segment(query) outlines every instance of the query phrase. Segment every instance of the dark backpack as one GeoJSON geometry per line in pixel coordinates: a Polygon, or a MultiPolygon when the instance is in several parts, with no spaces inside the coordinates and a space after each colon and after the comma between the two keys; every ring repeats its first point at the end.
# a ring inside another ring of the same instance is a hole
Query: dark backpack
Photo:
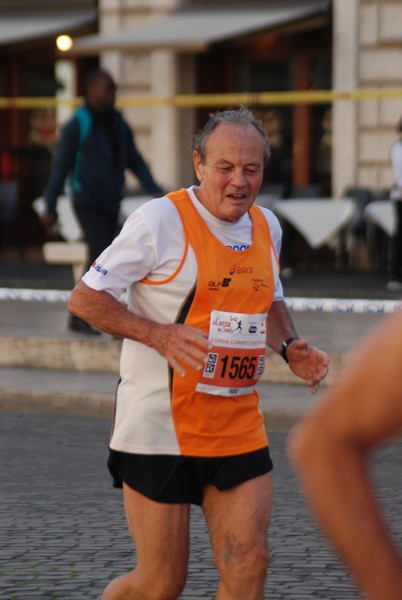
{"type": "Polygon", "coordinates": [[[82,191],[82,186],[79,178],[79,174],[83,159],[83,147],[85,142],[89,135],[92,124],[92,116],[89,110],[85,106],[78,108],[75,114],[79,124],[79,145],[76,157],[74,169],[71,181],[72,187],[75,192],[79,192],[82,191]]]}

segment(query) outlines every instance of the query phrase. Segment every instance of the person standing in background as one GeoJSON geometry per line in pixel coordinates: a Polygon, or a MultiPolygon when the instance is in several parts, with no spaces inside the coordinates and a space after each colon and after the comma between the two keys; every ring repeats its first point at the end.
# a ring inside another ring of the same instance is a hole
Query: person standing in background
{"type": "MultiPolygon", "coordinates": [[[[115,109],[116,85],[110,74],[102,69],[96,69],[89,72],[86,82],[86,95],[84,104],[64,126],[54,165],[49,178],[45,195],[46,211],[41,220],[47,231],[57,220],[56,206],[58,198],[63,190],[66,179],[70,176],[73,209],[84,233],[84,239],[88,247],[88,269],[105,248],[109,246],[117,233],[120,203],[123,196],[125,179],[125,169],[130,169],[152,196],[163,196],[162,188],[155,181],[148,167],[136,146],[132,131],[120,112],[115,109]]],[[[99,334],[97,330],[78,317],[70,316],[68,326],[71,330],[89,334],[99,334]]]]}
{"type": "Polygon", "coordinates": [[[396,232],[393,241],[393,257],[391,278],[386,287],[391,291],[402,291],[402,117],[398,124],[397,129],[399,136],[398,140],[394,143],[391,149],[391,161],[394,179],[394,183],[391,189],[390,198],[394,205],[394,209],[396,218],[396,232]]]}

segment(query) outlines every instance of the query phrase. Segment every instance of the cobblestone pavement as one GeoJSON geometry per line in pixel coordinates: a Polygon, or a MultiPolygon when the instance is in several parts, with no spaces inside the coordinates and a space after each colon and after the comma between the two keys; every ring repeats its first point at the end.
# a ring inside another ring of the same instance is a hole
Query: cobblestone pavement
{"type": "MultiPolygon", "coordinates": [[[[102,590],[109,580],[132,566],[135,556],[125,522],[120,491],[113,489],[105,464],[109,421],[91,418],[2,414],[0,420],[1,481],[0,494],[0,600],[69,600],[100,599],[102,590]]],[[[271,600],[350,600],[359,598],[355,588],[312,522],[298,491],[297,484],[284,453],[286,433],[271,433],[271,451],[275,465],[274,511],[270,530],[271,564],[264,597],[271,600]]],[[[402,546],[402,483],[400,475],[402,464],[401,441],[382,447],[373,458],[373,471],[381,489],[381,499],[393,533],[402,546]]],[[[200,509],[192,511],[191,534],[192,545],[187,586],[180,598],[184,600],[213,599],[217,580],[205,526],[200,509]]]]}

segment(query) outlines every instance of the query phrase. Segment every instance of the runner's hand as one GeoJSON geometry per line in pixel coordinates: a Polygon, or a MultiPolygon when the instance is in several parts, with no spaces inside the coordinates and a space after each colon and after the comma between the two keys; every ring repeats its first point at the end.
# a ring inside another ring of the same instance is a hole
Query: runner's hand
{"type": "Polygon", "coordinates": [[[176,371],[183,377],[187,374],[186,366],[199,371],[204,368],[204,366],[208,359],[208,350],[212,350],[212,346],[208,340],[208,336],[203,332],[196,328],[181,324],[173,324],[165,325],[155,324],[152,328],[152,335],[150,345],[161,354],[176,371]]]}
{"type": "Polygon", "coordinates": [[[317,391],[319,384],[326,376],[328,372],[329,359],[326,353],[314,347],[309,345],[307,341],[302,339],[296,339],[291,343],[287,349],[287,355],[290,369],[299,377],[306,381],[312,394],[317,391]]]}

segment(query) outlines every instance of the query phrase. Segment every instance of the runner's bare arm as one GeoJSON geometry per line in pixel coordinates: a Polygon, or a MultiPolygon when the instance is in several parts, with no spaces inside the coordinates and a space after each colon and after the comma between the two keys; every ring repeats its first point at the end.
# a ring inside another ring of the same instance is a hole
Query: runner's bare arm
{"type": "Polygon", "coordinates": [[[267,325],[267,345],[278,353],[281,343],[285,340],[292,337],[298,337],[294,323],[283,299],[278,301],[274,301],[269,311],[267,325]]]}
{"type": "Polygon", "coordinates": [[[117,337],[133,339],[153,348],[161,354],[180,375],[185,375],[187,366],[198,370],[202,369],[207,359],[209,345],[207,336],[198,329],[180,324],[161,324],[143,318],[127,310],[125,306],[106,292],[94,290],[81,281],[73,289],[70,296],[68,309],[71,313],[81,318],[100,330],[117,337]]]}

